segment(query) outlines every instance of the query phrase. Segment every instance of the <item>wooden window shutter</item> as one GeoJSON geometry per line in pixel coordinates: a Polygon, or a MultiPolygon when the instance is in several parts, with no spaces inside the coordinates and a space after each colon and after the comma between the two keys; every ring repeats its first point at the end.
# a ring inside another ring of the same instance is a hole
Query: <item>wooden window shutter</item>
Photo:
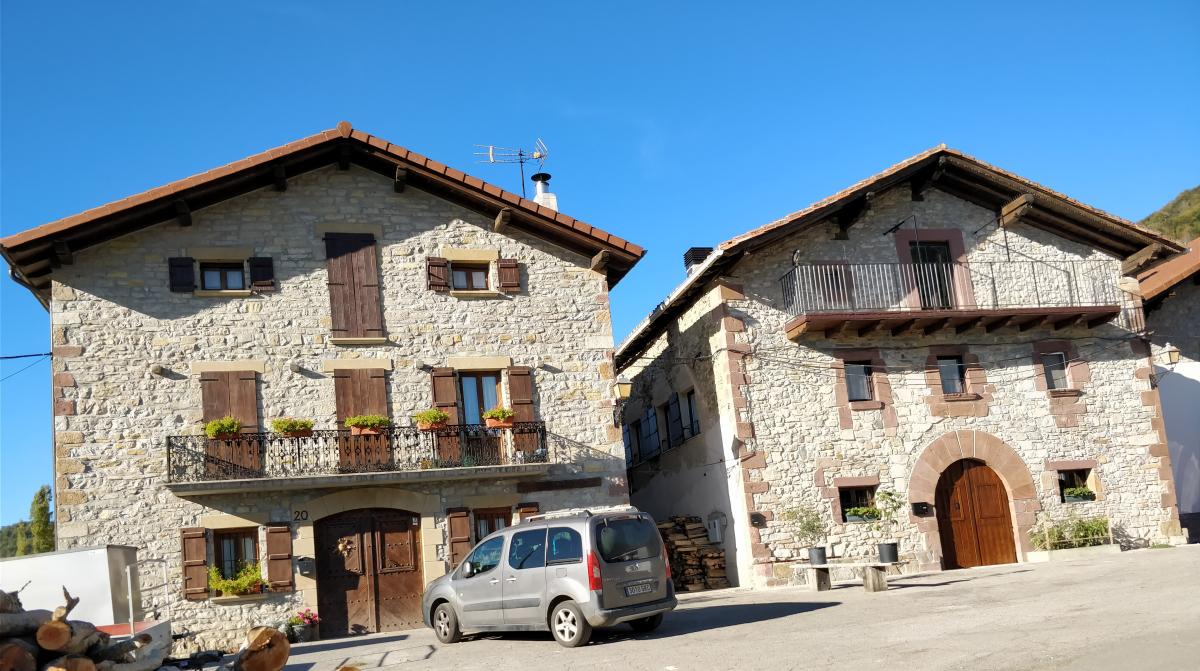
{"type": "Polygon", "coordinates": [[[383,337],[379,273],[374,236],[358,234],[330,234],[325,235],[331,315],[331,336],[336,337],[383,337]]]}
{"type": "Polygon", "coordinates": [[[439,257],[427,257],[427,283],[428,289],[439,292],[448,292],[450,289],[450,265],[447,259],[439,257]]]}
{"type": "Polygon", "coordinates": [[[228,374],[219,372],[206,372],[201,374],[200,380],[202,393],[203,421],[206,422],[222,418],[232,414],[229,404],[229,395],[228,374]]]}
{"type": "Polygon", "coordinates": [[[327,283],[330,295],[331,329],[332,337],[352,337],[352,329],[354,320],[353,261],[349,254],[350,244],[345,237],[330,234],[325,237],[328,275],[327,283]]]}
{"type": "Polygon", "coordinates": [[[622,427],[622,437],[625,454],[625,460],[627,465],[633,465],[633,460],[632,445],[630,436],[631,428],[629,424],[624,424],[622,427]]]}
{"type": "Polygon", "coordinates": [[[169,287],[171,292],[192,292],[195,288],[195,272],[194,259],[190,257],[173,257],[168,259],[169,269],[169,287]]]}
{"type": "Polygon", "coordinates": [[[252,257],[247,260],[249,271],[250,282],[252,291],[265,292],[274,291],[276,287],[273,268],[273,259],[270,257],[252,257]]]}
{"type": "Polygon", "coordinates": [[[365,240],[360,247],[356,249],[353,256],[357,318],[360,336],[376,338],[384,336],[380,291],[380,274],[375,239],[371,237],[368,244],[365,240]]]}
{"type": "Polygon", "coordinates": [[[531,422],[536,421],[536,415],[533,398],[533,384],[532,369],[527,366],[512,366],[508,368],[509,404],[514,413],[514,422],[531,422]]]}
{"type": "Polygon", "coordinates": [[[668,440],[668,447],[675,447],[683,443],[683,429],[681,412],[678,393],[672,393],[668,400],[666,412],[668,440]]]}
{"type": "Polygon", "coordinates": [[[434,368],[431,373],[431,378],[434,407],[441,410],[449,415],[448,424],[459,424],[456,371],[452,368],[434,368]]]}
{"type": "Polygon", "coordinates": [[[339,428],[345,428],[341,425],[347,417],[358,415],[371,414],[390,416],[387,400],[387,391],[386,370],[380,369],[341,369],[334,372],[336,414],[339,428]]]}
{"type": "Polygon", "coordinates": [[[181,544],[183,579],[183,595],[186,600],[204,600],[208,598],[207,536],[205,528],[182,528],[181,533],[181,544]]]}
{"type": "Polygon", "coordinates": [[[523,502],[516,505],[516,509],[519,521],[523,521],[530,517],[539,513],[541,508],[537,502],[523,502]]]}
{"type": "Polygon", "coordinates": [[[290,525],[280,525],[266,526],[267,584],[272,591],[281,592],[291,591],[293,586],[292,553],[292,541],[290,525]]]}
{"type": "Polygon", "coordinates": [[[467,555],[471,548],[471,523],[469,509],[463,508],[447,510],[449,546],[447,554],[452,570],[458,566],[467,555]]]}
{"type": "Polygon", "coordinates": [[[506,293],[519,293],[521,289],[520,276],[520,268],[516,259],[499,259],[497,263],[499,279],[499,286],[501,290],[506,293]]]}
{"type": "Polygon", "coordinates": [[[257,399],[257,373],[252,371],[223,373],[229,377],[228,385],[230,414],[241,422],[242,426],[241,433],[257,433],[259,429],[259,419],[257,399]]]}

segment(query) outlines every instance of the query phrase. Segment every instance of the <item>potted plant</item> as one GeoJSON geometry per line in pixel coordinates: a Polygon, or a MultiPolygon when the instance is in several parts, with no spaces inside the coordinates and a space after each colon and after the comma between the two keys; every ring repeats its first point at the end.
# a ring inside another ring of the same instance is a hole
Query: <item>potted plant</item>
{"type": "Polygon", "coordinates": [[[262,593],[263,584],[259,567],[254,564],[243,564],[232,578],[224,578],[217,566],[208,566],[208,582],[209,590],[216,596],[235,596],[262,593]]]}
{"type": "Polygon", "coordinates": [[[890,490],[881,490],[876,493],[875,501],[879,516],[877,526],[883,530],[885,537],[885,541],[878,544],[879,558],[880,563],[896,563],[898,559],[898,543],[893,534],[894,527],[899,513],[904,506],[904,499],[897,493],[890,490]]]}
{"type": "Polygon", "coordinates": [[[417,413],[412,416],[419,429],[425,431],[441,429],[445,427],[449,419],[449,415],[445,412],[436,408],[431,408],[417,413]]]}
{"type": "Polygon", "coordinates": [[[240,421],[230,416],[227,416],[220,419],[209,421],[205,426],[205,433],[210,439],[223,440],[231,440],[237,437],[241,430],[242,426],[240,421]]]}
{"type": "Polygon", "coordinates": [[[1079,486],[1077,487],[1070,487],[1063,490],[1063,500],[1068,503],[1094,501],[1096,497],[1095,493],[1086,486],[1079,486]]]}
{"type": "Polygon", "coordinates": [[[488,428],[499,428],[506,429],[513,427],[513,419],[514,413],[511,409],[500,406],[497,406],[481,414],[488,428]]]}
{"type": "Polygon", "coordinates": [[[346,418],[345,425],[350,428],[352,435],[381,435],[391,424],[390,419],[385,416],[368,414],[369,415],[357,415],[346,418]]]}
{"type": "Polygon", "coordinates": [[[272,430],[276,433],[289,438],[309,437],[313,435],[313,431],[314,421],[309,419],[279,418],[272,421],[272,430]]]}
{"type": "Polygon", "coordinates": [[[858,506],[845,509],[844,513],[846,522],[867,522],[879,520],[880,515],[880,511],[876,508],[872,506],[858,506]]]}
{"type": "Polygon", "coordinates": [[[316,613],[310,607],[303,610],[298,611],[287,620],[287,635],[289,642],[294,643],[308,642],[317,638],[317,626],[321,620],[316,613]]]}
{"type": "Polygon", "coordinates": [[[424,458],[419,461],[419,469],[423,470],[427,470],[435,468],[436,463],[433,459],[429,458],[424,458]]]}
{"type": "Polygon", "coordinates": [[[809,562],[814,565],[823,565],[827,563],[826,547],[816,545],[823,542],[827,535],[828,530],[824,520],[816,509],[809,507],[802,507],[786,510],[783,515],[783,519],[792,525],[792,532],[796,540],[808,548],[809,562]]]}

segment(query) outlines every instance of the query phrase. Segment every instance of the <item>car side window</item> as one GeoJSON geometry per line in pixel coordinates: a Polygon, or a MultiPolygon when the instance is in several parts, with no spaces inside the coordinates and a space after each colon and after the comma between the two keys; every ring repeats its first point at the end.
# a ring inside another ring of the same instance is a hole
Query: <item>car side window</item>
{"type": "Polygon", "coordinates": [[[562,564],[582,561],[582,539],[578,532],[570,528],[550,528],[548,545],[547,564],[562,564]]]}
{"type": "Polygon", "coordinates": [[[475,548],[466,560],[473,567],[472,575],[478,575],[490,571],[499,564],[503,548],[503,536],[498,536],[484,542],[475,548]]]}
{"type": "Polygon", "coordinates": [[[514,569],[527,569],[545,567],[546,529],[539,529],[515,533],[512,538],[508,555],[508,565],[514,569]]]}

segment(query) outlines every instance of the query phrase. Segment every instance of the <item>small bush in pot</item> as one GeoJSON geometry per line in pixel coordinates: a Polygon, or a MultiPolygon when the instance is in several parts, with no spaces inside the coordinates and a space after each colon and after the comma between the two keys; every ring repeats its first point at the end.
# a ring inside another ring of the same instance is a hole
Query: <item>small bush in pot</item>
{"type": "Polygon", "coordinates": [[[263,585],[259,566],[254,564],[243,564],[232,578],[224,578],[217,566],[209,566],[208,573],[208,589],[217,596],[234,596],[261,593],[263,585]]]}
{"type": "Polygon", "coordinates": [[[449,415],[445,412],[436,408],[432,408],[416,413],[412,417],[420,430],[434,430],[444,428],[449,420],[449,415]]]}
{"type": "Polygon", "coordinates": [[[205,433],[210,439],[229,440],[234,438],[240,433],[242,426],[241,422],[231,416],[227,416],[222,418],[210,421],[205,426],[205,433]]]}
{"type": "Polygon", "coordinates": [[[875,521],[880,518],[880,511],[876,508],[872,506],[859,506],[847,508],[844,512],[846,522],[862,522],[875,521]]]}
{"type": "Polygon", "coordinates": [[[297,612],[286,621],[287,635],[289,642],[295,643],[308,642],[317,638],[317,626],[321,620],[316,613],[310,608],[306,608],[297,612]]]}
{"type": "Polygon", "coordinates": [[[879,519],[876,524],[878,528],[882,530],[885,536],[884,542],[878,543],[879,559],[881,563],[894,563],[898,561],[898,542],[894,535],[894,528],[900,512],[904,507],[905,502],[901,495],[891,490],[878,490],[875,497],[875,503],[879,513],[879,519]]]}
{"type": "Polygon", "coordinates": [[[308,437],[313,435],[313,431],[314,421],[309,419],[283,418],[279,418],[272,421],[272,430],[276,433],[284,436],[293,438],[298,437],[308,437]]]}
{"type": "Polygon", "coordinates": [[[387,416],[367,414],[369,415],[357,415],[346,418],[345,425],[351,429],[352,435],[379,435],[392,424],[390,420],[387,416]]]}
{"type": "Polygon", "coordinates": [[[511,409],[500,406],[497,406],[483,413],[482,416],[486,424],[490,428],[512,428],[514,413],[511,409]]]}
{"type": "Polygon", "coordinates": [[[828,530],[822,515],[813,507],[800,507],[787,510],[782,515],[783,520],[792,526],[792,532],[796,541],[809,548],[809,560],[811,564],[819,565],[827,563],[826,549],[823,545],[817,546],[827,538],[828,530]]]}
{"type": "Polygon", "coordinates": [[[1063,493],[1064,502],[1081,502],[1094,501],[1096,497],[1095,493],[1086,486],[1064,488],[1063,493]]]}

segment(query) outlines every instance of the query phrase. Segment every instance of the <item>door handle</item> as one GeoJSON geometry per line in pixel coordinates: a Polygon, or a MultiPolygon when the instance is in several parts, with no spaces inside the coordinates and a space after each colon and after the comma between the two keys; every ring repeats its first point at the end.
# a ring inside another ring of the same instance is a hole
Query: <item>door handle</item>
{"type": "Polygon", "coordinates": [[[494,585],[498,584],[500,579],[494,578],[490,580],[489,579],[489,584],[494,585]]]}
{"type": "Polygon", "coordinates": [[[518,579],[514,576],[509,576],[505,578],[506,582],[514,582],[518,579]]]}

